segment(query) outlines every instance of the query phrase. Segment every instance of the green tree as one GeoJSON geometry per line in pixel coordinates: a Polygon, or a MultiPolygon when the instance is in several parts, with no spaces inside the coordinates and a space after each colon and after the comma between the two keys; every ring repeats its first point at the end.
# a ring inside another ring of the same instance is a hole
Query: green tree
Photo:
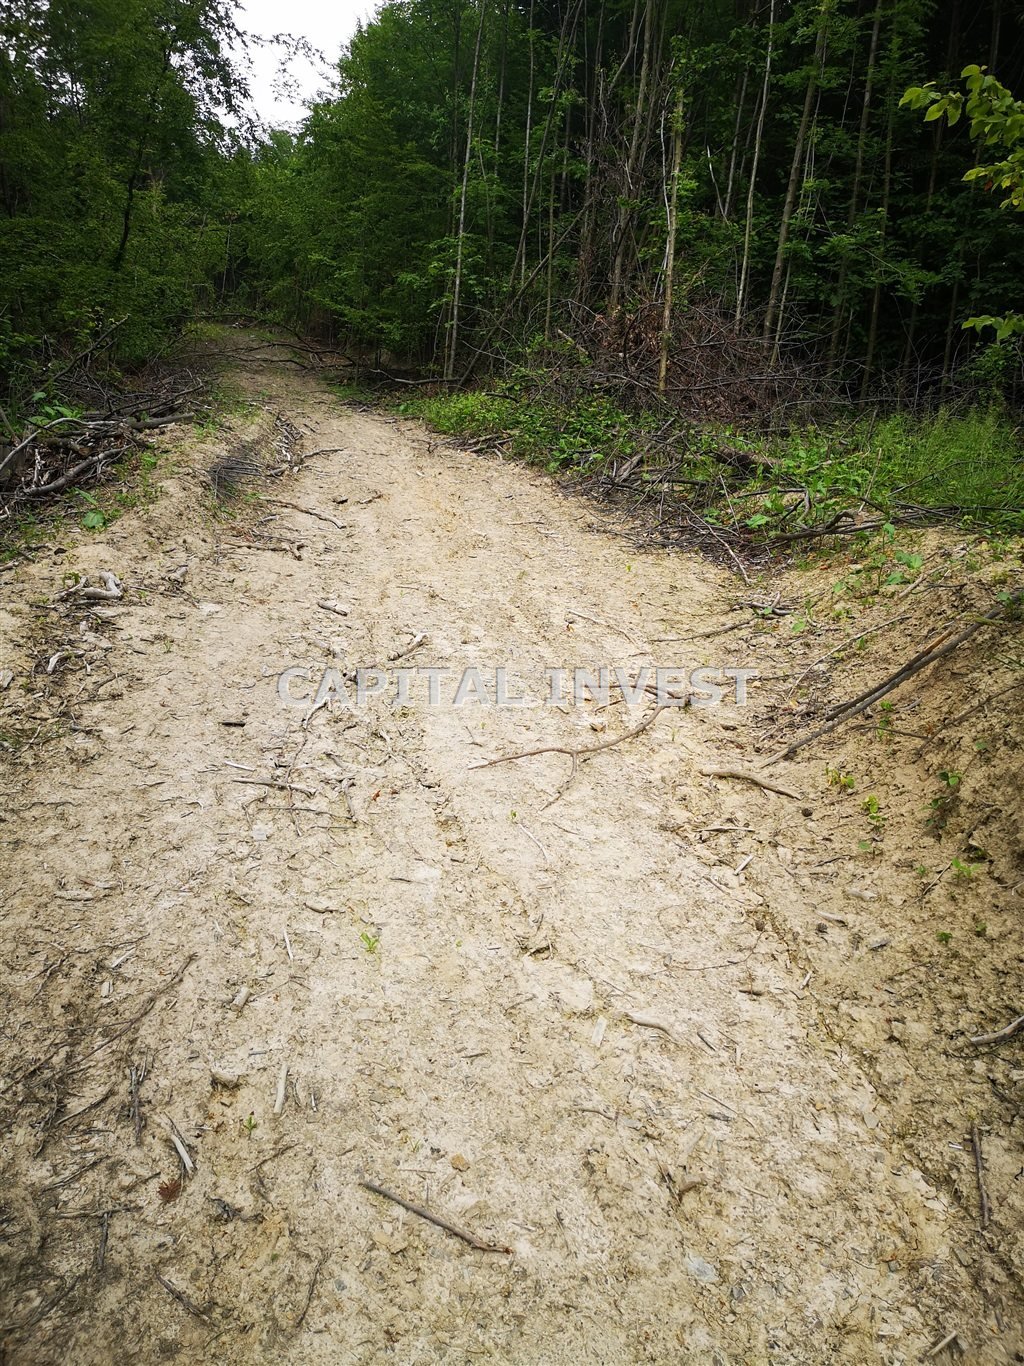
{"type": "MultiPolygon", "coordinates": [[[[926,123],[945,118],[951,128],[965,115],[969,125],[970,136],[978,151],[977,163],[964,173],[964,182],[982,185],[986,191],[1001,194],[1001,208],[1019,212],[1024,210],[1024,104],[983,67],[971,64],[963,69],[961,76],[966,88],[964,92],[953,90],[939,91],[934,83],[905,90],[900,103],[916,110],[923,109],[926,123]]],[[[1001,316],[979,315],[967,319],[963,326],[979,330],[994,327],[997,342],[1024,333],[1024,314],[1013,312],[1001,316]]]]}

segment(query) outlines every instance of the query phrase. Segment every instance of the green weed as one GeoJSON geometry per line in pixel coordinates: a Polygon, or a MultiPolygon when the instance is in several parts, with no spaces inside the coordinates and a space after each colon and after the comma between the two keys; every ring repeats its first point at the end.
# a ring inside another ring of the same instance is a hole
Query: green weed
{"type": "Polygon", "coordinates": [[[829,785],[838,787],[841,791],[852,792],[856,784],[856,780],[852,775],[834,767],[826,767],[826,775],[829,785]]]}

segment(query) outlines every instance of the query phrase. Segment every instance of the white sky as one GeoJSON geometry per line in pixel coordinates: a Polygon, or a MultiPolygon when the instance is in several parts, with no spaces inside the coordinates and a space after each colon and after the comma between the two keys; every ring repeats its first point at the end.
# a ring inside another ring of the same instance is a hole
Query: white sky
{"type": "Polygon", "coordinates": [[[278,0],[244,0],[236,21],[245,30],[266,37],[282,33],[304,38],[325,55],[326,64],[312,63],[297,57],[288,63],[282,79],[282,50],[275,48],[253,48],[250,83],[256,114],[273,127],[294,126],[303,119],[305,111],[303,102],[329,86],[331,69],[336,61],[341,47],[353,34],[359,20],[369,18],[377,7],[376,0],[288,0],[284,5],[278,0]]]}

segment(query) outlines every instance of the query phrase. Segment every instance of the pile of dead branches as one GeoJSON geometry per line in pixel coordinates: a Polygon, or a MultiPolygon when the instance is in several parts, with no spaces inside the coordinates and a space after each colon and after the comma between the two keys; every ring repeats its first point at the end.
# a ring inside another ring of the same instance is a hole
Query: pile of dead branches
{"type": "Polygon", "coordinates": [[[26,420],[19,431],[8,424],[6,438],[0,438],[0,506],[7,515],[14,507],[26,508],[73,488],[86,488],[101,483],[106,473],[132,453],[148,446],[144,433],[177,423],[192,421],[197,415],[196,405],[203,382],[194,375],[178,373],[167,375],[145,387],[110,393],[96,385],[91,399],[101,396],[101,405],[82,409],[69,402],[26,420]]]}
{"type": "Polygon", "coordinates": [[[670,409],[689,420],[763,429],[825,412],[835,397],[821,370],[810,363],[799,346],[762,337],[759,331],[739,326],[717,303],[693,301],[673,319],[668,349],[668,366],[664,390],[659,390],[658,379],[662,339],[662,302],[654,300],[609,315],[595,312],[579,304],[572,304],[573,341],[587,358],[590,382],[627,399],[631,391],[643,400],[657,394],[670,409]]]}

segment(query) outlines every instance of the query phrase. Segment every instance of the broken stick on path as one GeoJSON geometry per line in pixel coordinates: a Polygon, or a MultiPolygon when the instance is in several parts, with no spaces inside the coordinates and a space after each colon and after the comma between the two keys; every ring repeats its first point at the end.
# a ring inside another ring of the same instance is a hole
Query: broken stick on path
{"type": "Polygon", "coordinates": [[[431,1223],[465,1242],[470,1246],[479,1251],[511,1254],[514,1250],[508,1246],[490,1243],[482,1239],[424,1207],[409,1201],[377,1183],[362,1179],[359,1184],[364,1188],[396,1203],[406,1210],[431,1223]]]}
{"type": "Polygon", "coordinates": [[[762,788],[796,800],[802,800],[799,794],[791,789],[763,775],[733,766],[706,766],[700,770],[704,776],[735,779],[749,782],[762,788]]]}
{"type": "Polygon", "coordinates": [[[544,746],[471,764],[469,769],[477,769],[550,753],[564,754],[572,759],[572,768],[569,781],[576,775],[579,762],[584,761],[594,755],[636,737],[651,726],[661,712],[671,704],[664,703],[659,705],[638,725],[622,735],[591,746],[576,748],[554,745],[544,746]]]}

